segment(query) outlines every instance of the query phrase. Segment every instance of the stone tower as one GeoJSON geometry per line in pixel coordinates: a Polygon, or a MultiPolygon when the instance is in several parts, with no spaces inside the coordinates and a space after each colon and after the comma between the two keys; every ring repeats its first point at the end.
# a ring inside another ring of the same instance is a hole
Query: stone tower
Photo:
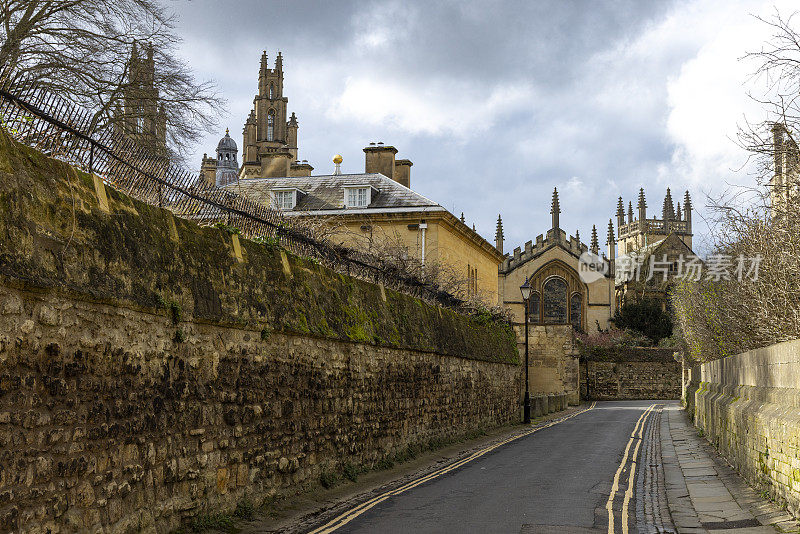
{"type": "Polygon", "coordinates": [[[308,175],[312,169],[308,164],[297,161],[298,155],[298,121],[294,112],[289,117],[287,111],[288,99],[284,94],[283,57],[279,52],[274,64],[274,68],[269,68],[267,55],[265,50],[261,58],[258,80],[258,93],[254,99],[254,105],[245,123],[243,131],[243,166],[240,176],[244,178],[263,178],[308,175]]]}
{"type": "Polygon", "coordinates": [[[774,173],[770,180],[771,212],[773,217],[782,215],[788,208],[791,199],[795,199],[800,189],[800,151],[792,136],[783,124],[776,123],[772,125],[773,145],[773,153],[774,173]]]}
{"type": "Polygon", "coordinates": [[[640,188],[636,209],[639,217],[634,217],[634,207],[629,203],[626,223],[622,196],[618,200],[616,214],[618,229],[618,237],[619,255],[625,254],[659,241],[674,232],[691,250],[692,246],[692,207],[689,192],[685,192],[683,210],[680,203],[675,207],[670,189],[668,188],[662,204],[662,218],[647,218],[647,203],[644,189],[640,188]]]}
{"type": "Polygon", "coordinates": [[[155,157],[168,157],[166,142],[166,115],[163,105],[160,101],[158,90],[155,85],[155,64],[153,47],[150,43],[143,58],[140,54],[135,41],[132,47],[127,78],[122,90],[122,106],[118,104],[115,110],[114,124],[115,130],[131,139],[139,146],[150,152],[155,157]]]}

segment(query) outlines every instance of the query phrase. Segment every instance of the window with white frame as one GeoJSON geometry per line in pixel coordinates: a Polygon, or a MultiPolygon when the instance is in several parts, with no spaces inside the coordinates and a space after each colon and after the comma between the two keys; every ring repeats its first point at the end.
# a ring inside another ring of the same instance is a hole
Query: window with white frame
{"type": "Polygon", "coordinates": [[[351,208],[359,208],[368,206],[370,202],[370,193],[369,188],[365,187],[361,188],[350,188],[346,189],[346,207],[351,208]]]}
{"type": "Polygon", "coordinates": [[[294,208],[295,204],[295,200],[294,191],[273,191],[274,204],[277,209],[286,210],[290,210],[294,208]]]}

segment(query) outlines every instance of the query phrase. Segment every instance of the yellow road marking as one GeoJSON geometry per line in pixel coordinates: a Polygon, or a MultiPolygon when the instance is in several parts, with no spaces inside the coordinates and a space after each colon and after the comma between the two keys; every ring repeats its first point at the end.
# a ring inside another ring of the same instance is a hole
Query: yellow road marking
{"type": "Polygon", "coordinates": [[[613,503],[616,493],[618,490],[620,476],[626,465],[631,446],[634,440],[641,424],[643,429],[643,421],[656,404],[651,404],[639,417],[628,442],[626,446],[623,458],[614,476],[611,490],[607,501],[606,508],[608,515],[608,534],[615,534],[614,526],[613,503]]]}
{"type": "Polygon", "coordinates": [[[504,445],[541,430],[558,424],[590,410],[597,406],[595,401],[588,408],[581,410],[562,418],[554,420],[548,423],[486,447],[459,461],[421,477],[395,489],[388,491],[369,500],[338,516],[327,523],[310,532],[309,534],[327,534],[340,528],[373,507],[391,497],[405,492],[426,482],[456,469],[504,445]]]}
{"type": "MultiPolygon", "coordinates": [[[[643,422],[638,435],[639,440],[636,445],[632,458],[631,470],[628,479],[628,486],[625,493],[622,510],[622,530],[623,534],[628,534],[628,514],[629,502],[633,495],[633,483],[637,464],[637,460],[639,448],[642,442],[642,433],[644,426],[643,422]]],[[[663,405],[657,405],[659,410],[663,405]]]]}

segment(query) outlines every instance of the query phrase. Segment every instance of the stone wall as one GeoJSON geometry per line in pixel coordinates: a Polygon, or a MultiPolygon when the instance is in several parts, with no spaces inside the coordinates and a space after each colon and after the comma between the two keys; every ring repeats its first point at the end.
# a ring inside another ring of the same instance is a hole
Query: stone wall
{"type": "Polygon", "coordinates": [[[583,398],[594,400],[676,399],[681,397],[681,363],[675,360],[672,349],[665,349],[638,347],[622,348],[602,356],[588,355],[581,364],[581,391],[583,398]]]}
{"type": "MultiPolygon", "coordinates": [[[[574,343],[571,325],[529,325],[529,379],[531,396],[565,395],[568,404],[577,405],[580,401],[578,387],[579,381],[578,353],[574,343]]],[[[525,341],[524,325],[516,325],[519,356],[524,359],[525,341]]]]}
{"type": "Polygon", "coordinates": [[[410,446],[423,446],[519,419],[520,370],[514,335],[509,326],[481,317],[465,317],[382,287],[344,276],[271,245],[244,240],[221,229],[204,228],[129,198],[82,173],[14,143],[0,132],[0,531],[67,532],[82,530],[114,532],[167,532],[197,513],[230,510],[243,498],[256,502],[317,484],[322,473],[341,471],[346,464],[368,468],[410,446]]]}
{"type": "Polygon", "coordinates": [[[769,492],[771,497],[784,504],[796,516],[800,516],[800,340],[778,344],[699,365],[699,373],[693,372],[693,381],[686,386],[695,390],[695,424],[727,460],[752,484],[769,492]]]}

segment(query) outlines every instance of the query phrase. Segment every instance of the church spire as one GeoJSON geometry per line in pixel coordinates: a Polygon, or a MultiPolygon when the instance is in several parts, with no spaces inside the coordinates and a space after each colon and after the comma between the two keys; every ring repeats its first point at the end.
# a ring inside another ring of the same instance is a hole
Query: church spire
{"type": "Polygon", "coordinates": [[[552,227],[554,230],[559,228],[559,220],[560,208],[558,195],[557,188],[554,188],[552,199],[551,211],[552,219],[552,227]]]}
{"type": "Polygon", "coordinates": [[[496,234],[495,238],[496,246],[497,250],[503,255],[504,235],[502,221],[500,213],[498,217],[496,229],[496,234]]]}
{"type": "Polygon", "coordinates": [[[594,254],[598,254],[599,250],[598,237],[597,232],[596,225],[593,225],[592,229],[591,240],[591,250],[594,254]]]}

